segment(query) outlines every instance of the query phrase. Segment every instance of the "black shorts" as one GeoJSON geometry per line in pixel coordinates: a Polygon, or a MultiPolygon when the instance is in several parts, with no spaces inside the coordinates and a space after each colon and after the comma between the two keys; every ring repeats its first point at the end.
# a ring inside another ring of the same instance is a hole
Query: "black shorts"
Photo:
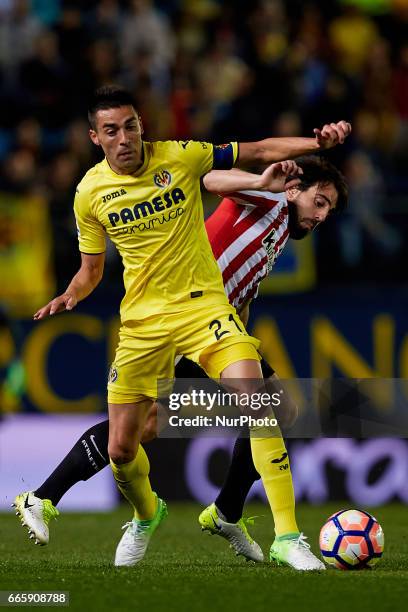
{"type": "MultiPolygon", "coordinates": [[[[204,378],[208,378],[205,372],[199,365],[192,361],[184,357],[183,356],[178,363],[175,368],[175,378],[197,378],[195,379],[204,378]]],[[[260,363],[264,379],[271,377],[275,373],[274,369],[270,366],[264,358],[262,358],[260,363]]]]}

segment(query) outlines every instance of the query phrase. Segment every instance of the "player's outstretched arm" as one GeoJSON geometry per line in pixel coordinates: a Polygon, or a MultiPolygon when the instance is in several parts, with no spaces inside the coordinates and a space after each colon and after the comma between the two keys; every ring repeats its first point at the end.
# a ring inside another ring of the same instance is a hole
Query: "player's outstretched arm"
{"type": "Polygon", "coordinates": [[[103,274],[105,255],[104,253],[93,255],[81,253],[81,266],[79,270],[72,280],[65,292],[51,301],[46,305],[37,311],[33,316],[34,320],[38,320],[54,314],[68,310],[72,310],[77,304],[91,293],[99,283],[103,274]]]}
{"type": "Polygon", "coordinates": [[[345,121],[340,121],[336,123],[325,124],[322,128],[314,129],[315,138],[311,138],[293,137],[271,138],[255,142],[243,143],[239,143],[239,151],[238,162],[243,164],[248,163],[270,163],[293,158],[303,155],[310,154],[329,149],[339,144],[343,144],[345,140],[351,132],[351,124],[345,121]]]}
{"type": "Polygon", "coordinates": [[[294,179],[287,183],[287,177],[302,174],[302,170],[293,160],[287,160],[270,165],[261,175],[247,172],[235,168],[231,170],[212,170],[203,177],[203,184],[210,193],[226,194],[244,190],[262,190],[269,191],[273,193],[281,193],[288,187],[295,187],[300,181],[300,179],[294,179]]]}

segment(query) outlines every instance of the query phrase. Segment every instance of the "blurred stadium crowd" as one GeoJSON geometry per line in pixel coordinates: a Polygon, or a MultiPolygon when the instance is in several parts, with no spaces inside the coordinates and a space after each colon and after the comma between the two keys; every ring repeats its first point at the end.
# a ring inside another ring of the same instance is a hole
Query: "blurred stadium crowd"
{"type": "MultiPolygon", "coordinates": [[[[312,129],[327,121],[352,120],[354,131],[349,143],[330,154],[333,161],[340,164],[350,183],[350,208],[344,218],[331,222],[317,238],[318,283],[327,283],[335,273],[336,281],[400,281],[404,278],[407,247],[402,238],[408,226],[407,204],[408,122],[408,4],[406,0],[303,1],[299,0],[165,0],[154,2],[150,0],[0,0],[0,264],[2,280],[0,296],[20,278],[17,270],[23,270],[20,283],[34,277],[38,291],[43,277],[43,293],[63,288],[79,265],[72,206],[76,182],[99,157],[87,136],[86,105],[88,93],[101,84],[117,82],[134,92],[148,139],[189,138],[224,142],[229,139],[253,140],[270,135],[312,135],[312,129]]],[[[109,281],[120,283],[119,265],[112,253],[109,281]]]]}

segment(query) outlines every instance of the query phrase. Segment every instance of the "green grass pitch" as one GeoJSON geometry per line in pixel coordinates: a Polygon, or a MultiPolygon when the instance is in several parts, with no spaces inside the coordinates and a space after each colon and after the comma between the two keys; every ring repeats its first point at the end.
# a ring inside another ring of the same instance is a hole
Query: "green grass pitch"
{"type": "MultiPolygon", "coordinates": [[[[122,533],[120,527],[130,517],[126,506],[110,514],[63,514],[52,525],[50,545],[42,548],[32,545],[16,517],[11,514],[0,514],[0,590],[62,590],[70,592],[70,610],[85,610],[193,612],[208,612],[236,610],[250,612],[265,610],[276,612],[292,610],[304,611],[399,610],[404,609],[408,590],[408,560],[407,507],[395,504],[372,510],[385,531],[385,553],[377,568],[371,571],[345,572],[330,570],[320,573],[299,573],[288,568],[276,567],[268,562],[256,565],[234,555],[225,540],[201,532],[197,520],[200,509],[196,504],[170,503],[168,517],[154,536],[144,561],[135,568],[113,568],[112,562],[115,546],[122,533]]],[[[301,528],[308,536],[316,553],[319,527],[331,513],[346,506],[338,504],[314,507],[299,504],[298,518],[301,528]]],[[[252,503],[247,510],[248,515],[262,515],[249,530],[262,547],[266,556],[272,539],[271,519],[267,507],[252,503]]]]}

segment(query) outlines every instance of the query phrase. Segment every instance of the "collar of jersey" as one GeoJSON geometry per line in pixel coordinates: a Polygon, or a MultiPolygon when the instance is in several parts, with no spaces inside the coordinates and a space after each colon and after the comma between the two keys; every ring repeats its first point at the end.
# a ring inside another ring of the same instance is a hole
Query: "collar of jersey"
{"type": "Polygon", "coordinates": [[[146,142],[142,141],[142,147],[143,163],[135,173],[127,175],[122,175],[117,173],[113,171],[105,157],[102,163],[104,168],[104,172],[110,176],[116,179],[122,178],[125,179],[131,179],[140,176],[145,170],[149,162],[150,155],[149,152],[149,148],[146,142]]]}

